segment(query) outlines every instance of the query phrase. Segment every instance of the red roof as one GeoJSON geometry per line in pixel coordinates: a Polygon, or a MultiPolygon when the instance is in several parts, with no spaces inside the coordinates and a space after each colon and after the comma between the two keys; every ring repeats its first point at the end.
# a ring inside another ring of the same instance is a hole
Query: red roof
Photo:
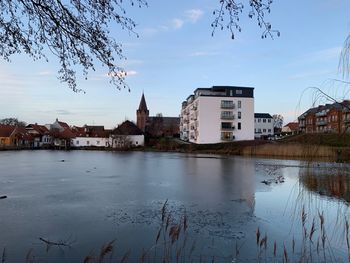
{"type": "Polygon", "coordinates": [[[67,123],[59,121],[57,121],[60,126],[65,129],[70,129],[69,125],[67,123]]]}
{"type": "Polygon", "coordinates": [[[89,126],[79,127],[75,126],[72,128],[72,132],[78,137],[91,137],[108,138],[111,131],[109,130],[104,130],[104,127],[102,126],[89,126]]]}
{"type": "Polygon", "coordinates": [[[0,137],[10,137],[10,136],[14,130],[15,128],[15,126],[11,125],[6,125],[0,124],[0,137]]]}
{"type": "Polygon", "coordinates": [[[299,125],[298,122],[291,122],[287,124],[286,123],[285,127],[289,127],[291,129],[289,130],[295,131],[299,129],[299,125]]]}
{"type": "Polygon", "coordinates": [[[49,130],[43,125],[34,124],[30,124],[26,126],[26,129],[29,129],[30,128],[34,130],[41,135],[49,134],[49,130]]]}

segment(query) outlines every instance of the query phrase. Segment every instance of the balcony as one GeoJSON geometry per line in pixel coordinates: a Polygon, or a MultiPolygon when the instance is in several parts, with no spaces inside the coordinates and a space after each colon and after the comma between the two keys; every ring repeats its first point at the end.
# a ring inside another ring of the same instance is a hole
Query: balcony
{"type": "Polygon", "coordinates": [[[320,111],[322,112],[318,112],[314,115],[317,117],[322,117],[327,116],[327,111],[320,111]]]}
{"type": "Polygon", "coordinates": [[[316,121],[316,125],[319,126],[326,126],[327,124],[327,122],[325,121],[316,121]]]}
{"type": "Polygon", "coordinates": [[[234,126],[228,127],[222,127],[221,125],[221,130],[224,131],[230,131],[235,130],[235,127],[234,126]]]}
{"type": "Polygon", "coordinates": [[[221,119],[224,120],[234,120],[234,115],[225,115],[221,114],[221,119]]]}
{"type": "Polygon", "coordinates": [[[232,103],[233,104],[227,104],[221,103],[221,109],[234,109],[235,107],[236,106],[232,103]]]}

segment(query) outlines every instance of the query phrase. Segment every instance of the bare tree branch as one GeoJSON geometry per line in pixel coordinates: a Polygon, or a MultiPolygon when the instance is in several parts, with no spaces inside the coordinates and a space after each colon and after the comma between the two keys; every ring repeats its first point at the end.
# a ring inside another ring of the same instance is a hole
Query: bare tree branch
{"type": "MultiPolygon", "coordinates": [[[[122,0],[71,0],[67,1],[59,0],[5,0],[0,2],[0,57],[8,61],[13,54],[26,53],[35,60],[47,58],[45,54],[47,47],[60,61],[59,79],[67,84],[75,92],[81,91],[76,84],[76,71],[81,66],[83,70],[83,75],[87,77],[88,72],[95,69],[95,60],[108,68],[108,74],[111,78],[111,82],[119,89],[127,87],[125,80],[126,75],[124,69],[117,65],[116,59],[125,59],[122,50],[122,45],[110,36],[109,28],[113,25],[118,25],[121,29],[126,30],[138,36],[134,31],[136,24],[131,18],[127,17],[122,0]]],[[[128,0],[131,6],[136,4],[140,7],[148,5],[145,0],[128,0]]]]}
{"type": "MultiPolygon", "coordinates": [[[[241,32],[242,29],[240,25],[240,17],[245,9],[244,4],[235,0],[219,0],[219,8],[214,10],[213,14],[215,18],[211,25],[212,29],[212,37],[218,28],[222,30],[227,29],[230,31],[232,40],[235,38],[235,31],[241,32]]],[[[259,27],[263,29],[261,37],[264,38],[270,37],[273,39],[275,35],[280,36],[280,31],[272,29],[272,25],[265,20],[265,15],[271,11],[272,0],[247,0],[249,6],[247,9],[249,10],[248,15],[249,18],[253,19],[255,18],[259,27]]]]}

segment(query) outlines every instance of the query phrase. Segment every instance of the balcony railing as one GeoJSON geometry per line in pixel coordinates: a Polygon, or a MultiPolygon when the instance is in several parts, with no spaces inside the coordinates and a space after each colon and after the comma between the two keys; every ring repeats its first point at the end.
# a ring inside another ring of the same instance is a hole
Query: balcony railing
{"type": "Polygon", "coordinates": [[[233,104],[227,104],[221,103],[221,108],[224,109],[234,109],[235,107],[236,106],[232,103],[233,104]]]}
{"type": "Polygon", "coordinates": [[[226,120],[234,120],[234,115],[221,115],[221,119],[226,120]]]}
{"type": "Polygon", "coordinates": [[[327,112],[323,111],[319,112],[318,111],[315,115],[317,116],[315,117],[320,117],[327,116],[327,112]]]}
{"type": "Polygon", "coordinates": [[[316,125],[319,126],[323,126],[327,125],[327,122],[325,121],[316,121],[316,125]]]}
{"type": "Polygon", "coordinates": [[[221,130],[226,131],[231,131],[235,129],[235,127],[234,126],[228,127],[222,127],[221,125],[221,130]]]}

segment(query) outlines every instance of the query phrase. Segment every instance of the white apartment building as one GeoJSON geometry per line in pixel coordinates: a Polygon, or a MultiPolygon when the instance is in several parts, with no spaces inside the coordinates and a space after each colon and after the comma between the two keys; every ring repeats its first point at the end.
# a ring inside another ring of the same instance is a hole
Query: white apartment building
{"type": "Polygon", "coordinates": [[[180,139],[198,144],[215,143],[246,140],[254,140],[254,88],[230,86],[214,86],[210,88],[199,88],[194,91],[194,94],[189,96],[182,104],[180,123],[180,139]]]}
{"type": "Polygon", "coordinates": [[[254,126],[255,138],[257,139],[264,138],[274,135],[274,125],[273,118],[270,114],[266,113],[255,113],[254,116],[254,126]]]}

